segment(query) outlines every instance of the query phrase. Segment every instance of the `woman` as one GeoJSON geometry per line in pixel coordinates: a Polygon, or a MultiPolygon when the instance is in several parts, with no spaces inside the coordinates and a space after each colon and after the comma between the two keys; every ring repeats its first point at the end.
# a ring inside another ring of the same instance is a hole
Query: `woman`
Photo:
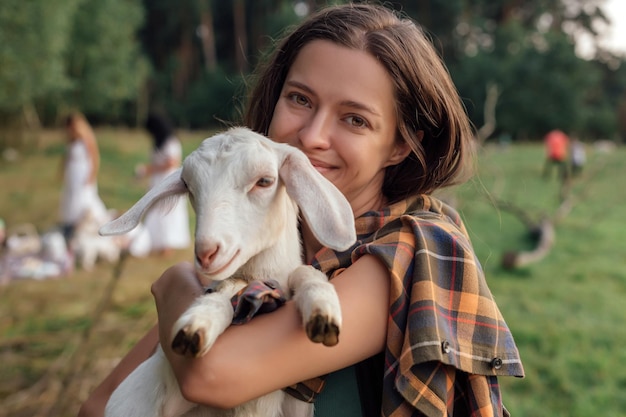
{"type": "MultiPolygon", "coordinates": [[[[152,114],[147,118],[145,125],[153,140],[153,150],[150,164],[136,166],[136,176],[141,179],[149,175],[150,181],[150,187],[152,187],[180,167],[182,159],[182,146],[168,121],[162,115],[152,114]]],[[[169,255],[172,250],[187,248],[190,243],[189,220],[186,198],[178,198],[172,208],[165,212],[158,210],[149,211],[145,216],[144,223],[150,236],[152,250],[163,256],[169,255]]]]}
{"type": "Polygon", "coordinates": [[[320,246],[303,222],[304,259],[330,275],[342,305],[343,321],[339,344],[331,348],[309,342],[292,303],[241,326],[231,326],[204,357],[192,360],[175,355],[170,348],[169,334],[176,319],[202,291],[191,265],[179,264],[166,271],[152,286],[158,311],[159,327],[144,338],[95,392],[85,408],[103,403],[118,381],[152,351],[158,335],[187,400],[227,408],[282,387],[302,400],[315,400],[315,416],[382,416],[504,415],[497,375],[523,376],[522,366],[512,337],[490,293],[464,227],[456,211],[431,196],[433,191],[461,180],[464,167],[471,161],[472,134],[468,120],[447,70],[419,27],[382,7],[362,5],[329,6],[306,20],[279,44],[269,62],[259,72],[244,123],[276,141],[291,144],[305,152],[314,166],[341,190],[353,206],[359,240],[351,251],[337,254],[320,246]]]}
{"type": "Polygon", "coordinates": [[[76,224],[90,211],[94,219],[104,222],[108,220],[105,206],[98,194],[97,178],[100,161],[100,157],[95,135],[91,126],[83,114],[77,112],[68,116],[65,121],[65,125],[67,136],[67,142],[62,163],[63,183],[60,204],[60,218],[62,230],[67,242],[71,240],[76,224]]]}

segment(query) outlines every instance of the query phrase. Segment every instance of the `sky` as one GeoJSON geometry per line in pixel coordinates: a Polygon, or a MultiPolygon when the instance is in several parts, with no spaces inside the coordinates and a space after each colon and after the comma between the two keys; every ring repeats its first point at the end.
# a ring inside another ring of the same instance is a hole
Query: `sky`
{"type": "MultiPolygon", "coordinates": [[[[605,30],[601,44],[613,52],[622,55],[626,55],[626,0],[606,0],[603,8],[606,14],[611,19],[611,26],[605,30]]],[[[583,38],[578,41],[578,48],[579,55],[586,57],[593,55],[589,40],[583,38]]]]}
{"type": "Polygon", "coordinates": [[[626,1],[622,0],[606,0],[604,8],[605,13],[607,14],[612,21],[612,24],[606,40],[604,44],[612,50],[626,53],[626,1]]]}

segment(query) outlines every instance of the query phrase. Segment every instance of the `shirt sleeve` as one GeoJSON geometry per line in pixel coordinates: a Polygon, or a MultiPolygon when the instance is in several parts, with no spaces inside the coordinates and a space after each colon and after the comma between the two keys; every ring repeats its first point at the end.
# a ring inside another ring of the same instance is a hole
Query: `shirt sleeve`
{"type": "MultiPolygon", "coordinates": [[[[356,248],[352,253],[353,261],[366,254],[377,256],[387,267],[391,277],[390,305],[385,366],[383,415],[419,415],[412,412],[397,414],[404,407],[431,416],[446,415],[448,406],[455,401],[448,396],[459,396],[448,386],[464,375],[479,375],[485,383],[464,384],[466,388],[495,386],[477,393],[482,396],[480,404],[493,402],[500,412],[474,415],[502,415],[496,375],[524,376],[521,361],[512,336],[487,286],[482,269],[474,254],[471,244],[463,226],[452,221],[446,215],[427,212],[416,215],[402,215],[379,230],[371,241],[356,248]]],[[[473,391],[462,393],[465,398],[478,394],[473,391]]]]}

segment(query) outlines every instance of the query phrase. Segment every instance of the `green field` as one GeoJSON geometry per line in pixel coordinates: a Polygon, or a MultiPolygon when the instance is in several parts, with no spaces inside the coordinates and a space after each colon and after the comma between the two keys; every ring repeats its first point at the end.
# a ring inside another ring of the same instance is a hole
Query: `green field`
{"type": "MultiPolygon", "coordinates": [[[[521,219],[495,202],[506,201],[536,220],[553,216],[560,203],[558,179],[543,180],[543,147],[523,144],[504,148],[490,145],[480,152],[477,177],[470,183],[445,193],[462,213],[491,288],[518,343],[526,371],[526,379],[502,378],[503,401],[514,416],[623,416],[626,405],[626,328],[622,327],[626,312],[622,305],[626,295],[626,227],[624,223],[626,200],[626,149],[619,148],[611,153],[599,153],[588,147],[588,163],[582,176],[573,181],[571,191],[573,207],[556,225],[556,244],[544,259],[523,268],[507,271],[500,266],[504,252],[529,250],[535,245],[521,219]]],[[[91,274],[80,270],[68,277],[43,281],[21,280],[0,287],[0,416],[75,416],[80,403],[127,349],[156,321],[150,291],[151,282],[172,262],[191,259],[191,250],[177,252],[170,258],[128,259],[123,267],[122,275],[102,316],[94,325],[96,311],[112,279],[113,267],[102,263],[91,274]]],[[[62,148],[61,132],[47,132],[41,139],[38,150],[20,156],[16,162],[0,161],[0,216],[10,225],[29,222],[43,231],[55,225],[60,184],[58,169],[62,148]]],[[[97,131],[102,155],[100,193],[107,206],[126,210],[143,192],[146,184],[132,180],[133,165],[146,160],[151,144],[145,133],[124,130],[102,129],[97,131]]],[[[202,132],[181,132],[186,154],[207,134],[202,132]]]]}

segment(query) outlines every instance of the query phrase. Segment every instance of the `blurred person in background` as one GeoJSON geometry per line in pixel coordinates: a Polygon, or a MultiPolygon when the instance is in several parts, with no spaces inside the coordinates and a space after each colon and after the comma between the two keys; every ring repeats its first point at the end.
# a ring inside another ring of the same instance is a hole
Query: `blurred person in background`
{"type": "Polygon", "coordinates": [[[557,167],[561,179],[565,181],[568,177],[568,165],[567,161],[569,152],[569,138],[562,130],[554,129],[547,133],[544,138],[546,154],[546,160],[544,165],[543,178],[549,178],[554,167],[557,167]]]}
{"type": "MultiPolygon", "coordinates": [[[[142,178],[149,177],[149,183],[150,189],[181,166],[182,160],[182,146],[180,141],[176,136],[172,126],[166,117],[156,113],[151,113],[145,123],[146,130],[150,133],[153,143],[153,148],[150,163],[138,165],[135,170],[136,178],[142,178]]],[[[166,208],[166,214],[159,209],[149,211],[143,220],[150,236],[152,250],[163,256],[168,256],[174,249],[183,249],[189,247],[191,241],[190,237],[188,209],[185,197],[178,197],[171,208],[166,208]]]]}
{"type": "Polygon", "coordinates": [[[580,175],[584,166],[586,162],[586,151],[584,143],[578,139],[575,138],[572,142],[571,147],[571,168],[572,176],[576,177],[580,175]]]}
{"type": "Polygon", "coordinates": [[[97,179],[100,162],[100,155],[94,131],[84,115],[79,112],[75,112],[66,117],[65,124],[67,136],[67,141],[62,162],[62,175],[63,181],[60,205],[60,221],[63,234],[68,243],[71,239],[76,225],[89,212],[93,218],[103,223],[108,220],[106,208],[99,196],[98,191],[97,179]]]}

